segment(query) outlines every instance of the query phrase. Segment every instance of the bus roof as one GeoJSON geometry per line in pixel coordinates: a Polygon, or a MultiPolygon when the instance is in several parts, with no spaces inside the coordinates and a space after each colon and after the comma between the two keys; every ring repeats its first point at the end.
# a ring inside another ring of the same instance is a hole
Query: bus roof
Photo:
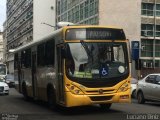
{"type": "Polygon", "coordinates": [[[14,49],[10,50],[14,53],[15,53],[21,50],[26,49],[29,47],[34,46],[32,45],[36,45],[44,41],[44,42],[52,38],[57,34],[63,31],[63,29],[74,28],[108,28],[117,29],[121,29],[123,28],[119,28],[114,26],[106,26],[92,25],[71,25],[69,26],[65,26],[57,30],[53,31],[53,33],[50,33],[52,34],[46,36],[42,38],[29,43],[20,47],[16,49],[14,49]]]}
{"type": "Polygon", "coordinates": [[[68,26],[64,26],[63,28],[109,28],[118,29],[122,29],[122,28],[115,26],[104,26],[100,25],[102,26],[98,25],[72,25],[68,26]]]}

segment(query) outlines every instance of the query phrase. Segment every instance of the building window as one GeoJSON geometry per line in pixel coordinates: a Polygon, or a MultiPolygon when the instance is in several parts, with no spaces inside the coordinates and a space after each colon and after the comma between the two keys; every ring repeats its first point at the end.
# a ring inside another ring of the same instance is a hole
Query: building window
{"type": "Polygon", "coordinates": [[[156,60],[155,63],[155,67],[160,67],[160,60],[156,60]]]}
{"type": "Polygon", "coordinates": [[[141,56],[144,57],[153,57],[153,40],[151,39],[142,39],[141,42],[141,49],[142,47],[141,56]]]}
{"type": "MultiPolygon", "coordinates": [[[[153,64],[153,60],[141,60],[141,67],[144,68],[153,68],[153,64]]],[[[159,68],[160,66],[160,60],[155,60],[155,66],[154,67],[159,68]]]]}
{"type": "Polygon", "coordinates": [[[156,16],[160,17],[160,4],[156,4],[156,16]]]}
{"type": "Polygon", "coordinates": [[[156,37],[160,37],[160,25],[156,25],[156,37]]]}
{"type": "Polygon", "coordinates": [[[155,43],[156,41],[155,48],[155,57],[160,57],[160,40],[156,40],[155,43]]]}
{"type": "Polygon", "coordinates": [[[154,35],[154,27],[156,27],[155,31],[156,29],[155,34],[156,37],[160,37],[160,25],[156,25],[156,26],[152,24],[142,24],[141,27],[141,36],[149,37],[153,37],[154,35]]]}
{"type": "Polygon", "coordinates": [[[154,25],[152,24],[142,24],[141,27],[141,36],[147,36],[145,37],[149,36],[147,37],[153,37],[154,25]]]}
{"type": "Polygon", "coordinates": [[[153,13],[154,8],[154,4],[152,3],[142,3],[142,15],[151,16],[155,15],[153,13]]]}
{"type": "MultiPolygon", "coordinates": [[[[140,14],[147,16],[154,16],[154,4],[152,3],[142,3],[142,12],[141,10],[142,13],[140,14]]],[[[156,4],[156,8],[155,6],[156,10],[155,12],[157,13],[155,15],[160,17],[160,4],[156,4]]]]}
{"type": "Polygon", "coordinates": [[[60,15],[60,1],[58,1],[57,6],[57,14],[60,15]]]}
{"type": "Polygon", "coordinates": [[[84,4],[83,2],[80,6],[80,20],[83,20],[84,18],[84,4]]]}

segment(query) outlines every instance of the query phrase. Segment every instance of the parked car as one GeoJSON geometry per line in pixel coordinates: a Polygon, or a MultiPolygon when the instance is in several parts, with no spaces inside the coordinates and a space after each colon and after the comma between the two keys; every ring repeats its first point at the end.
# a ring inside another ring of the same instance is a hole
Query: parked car
{"type": "Polygon", "coordinates": [[[10,87],[15,87],[14,75],[10,74],[7,74],[6,79],[5,77],[5,81],[9,86],[10,87]]]}
{"type": "Polygon", "coordinates": [[[4,94],[8,95],[9,93],[9,87],[4,81],[4,79],[0,79],[0,94],[4,94]]]}
{"type": "Polygon", "coordinates": [[[136,98],[136,91],[138,80],[134,78],[131,78],[131,96],[134,98],[136,98]]]}
{"type": "Polygon", "coordinates": [[[146,76],[146,77],[139,81],[138,82],[137,88],[136,92],[137,90],[137,95],[138,103],[142,104],[146,102],[144,101],[160,101],[160,73],[158,74],[150,74],[146,76]]]}

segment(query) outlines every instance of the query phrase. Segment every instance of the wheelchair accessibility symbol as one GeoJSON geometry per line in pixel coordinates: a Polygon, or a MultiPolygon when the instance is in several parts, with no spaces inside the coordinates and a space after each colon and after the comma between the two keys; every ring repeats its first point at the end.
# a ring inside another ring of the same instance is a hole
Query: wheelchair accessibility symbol
{"type": "Polygon", "coordinates": [[[106,68],[102,68],[100,71],[101,75],[104,76],[108,75],[108,69],[106,68]]]}

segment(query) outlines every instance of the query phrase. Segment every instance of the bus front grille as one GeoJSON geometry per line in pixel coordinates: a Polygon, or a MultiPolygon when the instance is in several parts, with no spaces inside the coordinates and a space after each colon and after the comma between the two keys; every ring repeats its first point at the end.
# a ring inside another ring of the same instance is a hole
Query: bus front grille
{"type": "Polygon", "coordinates": [[[111,100],[113,96],[93,96],[95,97],[91,97],[89,98],[93,101],[104,101],[111,100]]]}
{"type": "Polygon", "coordinates": [[[87,93],[85,94],[92,95],[102,94],[101,92],[100,94],[100,90],[104,91],[103,92],[103,94],[110,94],[117,92],[116,91],[116,89],[104,90],[105,89],[102,90],[103,89],[101,89],[96,90],[88,90],[84,91],[87,93]]]}

